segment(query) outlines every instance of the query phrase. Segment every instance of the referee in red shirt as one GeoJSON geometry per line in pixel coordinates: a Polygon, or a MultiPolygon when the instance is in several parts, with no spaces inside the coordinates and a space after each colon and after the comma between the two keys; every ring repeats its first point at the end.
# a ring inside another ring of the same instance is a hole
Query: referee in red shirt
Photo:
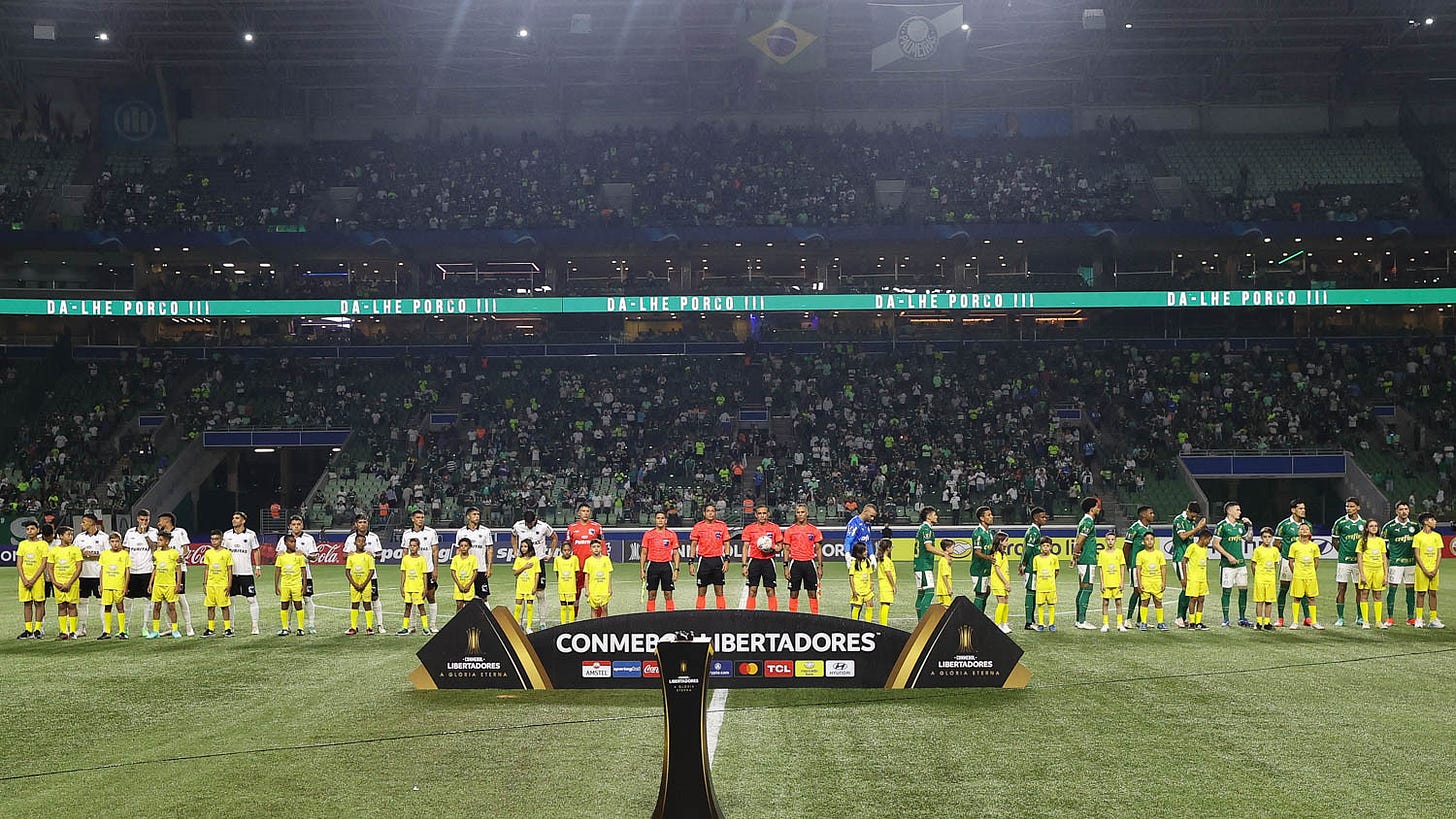
{"type": "Polygon", "coordinates": [[[674,611],[673,592],[679,569],[679,540],[677,534],[667,528],[667,514],[659,510],[654,516],[654,528],[643,535],[641,558],[641,576],[647,587],[647,612],[656,611],[656,599],[659,588],[664,592],[666,610],[674,611]]]}
{"type": "Polygon", "coordinates": [[[822,549],[823,534],[817,527],[807,521],[808,511],[804,503],[795,507],[795,523],[786,530],[784,538],[787,544],[788,557],[789,611],[798,611],[798,597],[801,586],[807,591],[812,615],[819,613],[818,588],[823,566],[822,549]]]}
{"type": "Polygon", "coordinates": [[[726,600],[724,592],[726,567],[729,559],[725,549],[730,537],[729,529],[725,523],[717,518],[716,506],[710,502],[703,510],[704,519],[695,524],[690,534],[691,551],[689,572],[696,576],[697,593],[696,609],[701,610],[705,608],[707,587],[712,584],[716,597],[716,608],[720,610],[726,609],[726,600]]]}
{"type": "Polygon", "coordinates": [[[755,509],[755,522],[745,527],[741,535],[745,550],[745,561],[743,571],[747,587],[747,610],[756,609],[756,596],[758,587],[762,585],[765,590],[769,610],[777,610],[776,585],[777,576],[774,560],[783,542],[783,531],[777,524],[769,520],[769,511],[767,505],[759,504],[755,509]]]}

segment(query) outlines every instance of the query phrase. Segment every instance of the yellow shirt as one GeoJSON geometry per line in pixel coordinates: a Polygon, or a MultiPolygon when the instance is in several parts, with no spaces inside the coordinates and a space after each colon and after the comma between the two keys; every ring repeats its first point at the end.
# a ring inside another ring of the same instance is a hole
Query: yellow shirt
{"type": "Polygon", "coordinates": [[[1366,539],[1362,545],[1357,546],[1357,550],[1361,557],[1364,567],[1368,570],[1374,571],[1378,570],[1383,571],[1387,561],[1387,543],[1382,537],[1372,536],[1366,539]]]}
{"type": "Polygon", "coordinates": [[[1418,564],[1430,569],[1439,570],[1444,542],[1440,534],[1433,532],[1427,533],[1423,531],[1413,537],[1413,546],[1418,564]]]}
{"type": "Polygon", "coordinates": [[[893,586],[897,578],[895,565],[892,559],[886,557],[880,559],[878,563],[878,586],[881,597],[894,594],[893,586]]]}
{"type": "Polygon", "coordinates": [[[1098,551],[1097,556],[1098,565],[1101,571],[1102,583],[1104,587],[1117,587],[1123,585],[1122,570],[1126,564],[1124,554],[1120,548],[1108,548],[1104,547],[1098,551]]]}
{"type": "Polygon", "coordinates": [[[1251,558],[1254,565],[1254,582],[1259,584],[1278,583],[1278,570],[1282,557],[1278,548],[1272,545],[1266,546],[1261,544],[1254,549],[1251,558]]]}
{"type": "Polygon", "coordinates": [[[470,554],[462,555],[456,554],[451,560],[450,565],[451,573],[457,588],[463,583],[468,585],[477,570],[478,561],[474,555],[470,554]]]}
{"type": "Polygon", "coordinates": [[[860,563],[857,569],[852,563],[849,570],[851,582],[851,588],[854,594],[862,598],[871,595],[874,569],[867,559],[860,563]]]}
{"type": "Polygon", "coordinates": [[[1146,593],[1160,593],[1164,587],[1163,569],[1166,563],[1166,558],[1161,548],[1153,548],[1140,550],[1136,559],[1136,566],[1139,571],[1138,580],[1138,586],[1146,593]]]}
{"type": "Polygon", "coordinates": [[[423,593],[425,589],[425,581],[428,570],[428,564],[426,558],[422,555],[406,555],[401,559],[402,583],[402,591],[406,593],[414,592],[423,593]]]}
{"type": "Polygon", "coordinates": [[[1037,591],[1050,590],[1054,588],[1056,573],[1060,564],[1058,556],[1054,554],[1037,554],[1033,560],[1033,568],[1037,581],[1037,591]]]}
{"type": "Polygon", "coordinates": [[[611,586],[611,575],[614,568],[610,558],[605,555],[593,555],[586,559],[583,569],[587,576],[587,584],[588,594],[595,597],[600,597],[610,592],[611,586]]]}
{"type": "Polygon", "coordinates": [[[154,588],[165,591],[176,587],[176,577],[178,566],[182,558],[180,553],[176,549],[169,547],[165,549],[159,549],[153,553],[154,569],[154,588]]]}
{"type": "Polygon", "coordinates": [[[24,540],[17,546],[16,559],[16,564],[26,576],[36,578],[36,583],[44,579],[44,568],[47,562],[50,546],[45,540],[24,540]]]}
{"type": "Polygon", "coordinates": [[[995,552],[993,555],[993,565],[992,576],[995,576],[994,568],[999,568],[1001,573],[1009,583],[1010,578],[1008,572],[1009,562],[1009,555],[1005,552],[995,552]]]}
{"type": "Polygon", "coordinates": [[[534,595],[540,571],[540,559],[534,556],[528,557],[522,556],[517,558],[513,561],[512,568],[513,572],[520,571],[516,576],[516,597],[525,597],[534,595]]]}
{"type": "Polygon", "coordinates": [[[124,549],[118,551],[109,548],[100,555],[99,562],[101,569],[101,590],[106,591],[121,591],[125,590],[126,575],[131,566],[130,553],[124,549]]]}
{"type": "Polygon", "coordinates": [[[287,550],[276,553],[275,566],[281,570],[280,584],[284,586],[295,587],[303,585],[304,571],[307,562],[306,556],[299,552],[288,552],[287,550]]]}
{"type": "Polygon", "coordinates": [[[1206,567],[1208,559],[1208,548],[1195,543],[1189,545],[1184,554],[1187,561],[1186,575],[1190,577],[1197,575],[1206,577],[1206,567]]]}
{"type": "Polygon", "coordinates": [[[365,552],[357,552],[349,553],[345,566],[347,575],[356,587],[366,584],[375,569],[375,560],[372,554],[365,552]]]}
{"type": "Polygon", "coordinates": [[[84,557],[80,548],[74,545],[55,547],[49,551],[48,558],[56,583],[64,585],[72,582],[79,573],[84,557]]]}
{"type": "Polygon", "coordinates": [[[561,599],[574,599],[577,591],[576,584],[576,574],[580,569],[580,559],[573,553],[569,557],[559,554],[553,561],[553,567],[557,575],[558,590],[561,599]]]}
{"type": "Polygon", "coordinates": [[[207,586],[216,589],[229,587],[234,562],[231,552],[224,548],[209,548],[204,554],[203,563],[206,570],[207,586]]]}
{"type": "Polygon", "coordinates": [[[1292,574],[1294,578],[1305,580],[1316,579],[1316,569],[1315,564],[1320,555],[1320,548],[1318,544],[1312,541],[1296,541],[1290,549],[1290,560],[1292,564],[1292,574]]]}

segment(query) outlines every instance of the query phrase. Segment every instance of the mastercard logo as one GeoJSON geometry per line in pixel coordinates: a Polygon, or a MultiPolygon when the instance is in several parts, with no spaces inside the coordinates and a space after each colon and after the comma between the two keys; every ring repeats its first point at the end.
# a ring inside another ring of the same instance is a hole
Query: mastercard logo
{"type": "Polygon", "coordinates": [[[762,672],[762,668],[758,663],[750,662],[742,662],[737,665],[736,672],[738,676],[759,676],[762,672]]]}

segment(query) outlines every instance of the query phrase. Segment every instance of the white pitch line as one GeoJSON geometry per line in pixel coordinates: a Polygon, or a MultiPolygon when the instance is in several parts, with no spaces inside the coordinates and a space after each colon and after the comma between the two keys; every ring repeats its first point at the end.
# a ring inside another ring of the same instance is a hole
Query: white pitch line
{"type": "MultiPolygon", "coordinates": [[[[728,688],[718,688],[713,694],[706,712],[706,723],[708,755],[710,769],[715,758],[717,746],[725,714],[728,695],[728,688]]],[[[745,608],[748,600],[748,589],[744,585],[739,605],[740,610],[745,608]]]]}

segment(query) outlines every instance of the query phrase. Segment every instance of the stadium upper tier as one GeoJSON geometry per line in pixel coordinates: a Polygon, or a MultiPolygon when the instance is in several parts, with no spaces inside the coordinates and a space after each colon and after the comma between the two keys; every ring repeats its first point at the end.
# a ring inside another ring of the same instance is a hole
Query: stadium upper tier
{"type": "Polygon", "coordinates": [[[286,229],[521,229],[632,226],[802,226],[1050,223],[1230,217],[1315,220],[1420,215],[1420,164],[1395,134],[1351,137],[1183,137],[1100,132],[1069,139],[955,138],[929,126],[882,130],[761,129],[697,125],[670,130],[626,129],[560,137],[527,134],[508,140],[475,135],[432,141],[366,141],[266,147],[243,141],[219,147],[113,154],[78,163],[79,149],[4,142],[0,169],[10,220],[39,225],[52,218],[34,190],[59,181],[91,186],[91,197],[73,226],[111,231],[286,229]],[[1155,195],[1150,179],[1176,176],[1209,198],[1171,206],[1155,195]],[[1235,211],[1217,200],[1237,199],[1235,211]]]}

